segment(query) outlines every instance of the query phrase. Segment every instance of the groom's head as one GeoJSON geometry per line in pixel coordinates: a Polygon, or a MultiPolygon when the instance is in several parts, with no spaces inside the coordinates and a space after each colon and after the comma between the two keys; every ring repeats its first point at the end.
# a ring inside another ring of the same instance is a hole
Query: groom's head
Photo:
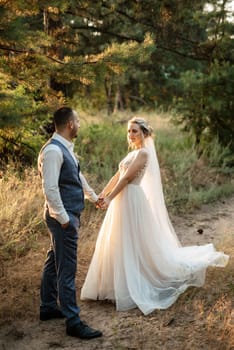
{"type": "Polygon", "coordinates": [[[71,108],[69,107],[60,107],[54,114],[54,119],[53,117],[56,132],[69,139],[70,140],[76,137],[78,133],[78,129],[80,128],[80,123],[77,112],[71,108]]]}

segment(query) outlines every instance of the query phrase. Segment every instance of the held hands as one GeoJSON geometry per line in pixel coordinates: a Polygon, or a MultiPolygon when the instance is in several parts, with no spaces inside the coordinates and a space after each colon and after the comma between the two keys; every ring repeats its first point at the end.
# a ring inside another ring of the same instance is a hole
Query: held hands
{"type": "Polygon", "coordinates": [[[108,207],[110,203],[110,199],[107,197],[103,197],[102,194],[100,194],[97,202],[95,203],[96,207],[96,208],[103,209],[103,210],[108,208],[108,207]]]}

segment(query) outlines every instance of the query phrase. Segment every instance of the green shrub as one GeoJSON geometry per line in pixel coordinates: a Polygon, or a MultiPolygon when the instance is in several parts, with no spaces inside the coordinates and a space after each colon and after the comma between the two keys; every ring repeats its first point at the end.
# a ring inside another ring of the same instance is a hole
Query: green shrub
{"type": "Polygon", "coordinates": [[[118,123],[106,123],[92,124],[80,130],[80,133],[76,143],[76,149],[81,164],[81,168],[84,173],[88,173],[97,177],[97,181],[100,182],[107,181],[117,171],[119,162],[127,152],[128,148],[126,136],[126,127],[124,127],[118,123]]]}

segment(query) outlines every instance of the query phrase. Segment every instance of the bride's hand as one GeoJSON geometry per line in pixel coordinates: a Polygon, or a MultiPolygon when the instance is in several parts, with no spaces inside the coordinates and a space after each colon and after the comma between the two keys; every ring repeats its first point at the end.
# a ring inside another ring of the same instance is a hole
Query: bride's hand
{"type": "Polygon", "coordinates": [[[102,209],[103,209],[103,210],[108,208],[106,207],[108,207],[110,203],[110,199],[107,197],[106,197],[99,195],[98,199],[95,203],[96,208],[102,209]]]}
{"type": "Polygon", "coordinates": [[[99,198],[99,201],[98,206],[95,207],[97,207],[104,210],[105,209],[107,209],[109,205],[111,200],[107,197],[102,197],[104,198],[99,198]]]}
{"type": "Polygon", "coordinates": [[[106,197],[104,197],[103,202],[102,208],[103,206],[106,210],[107,209],[111,201],[108,196],[106,197]]]}

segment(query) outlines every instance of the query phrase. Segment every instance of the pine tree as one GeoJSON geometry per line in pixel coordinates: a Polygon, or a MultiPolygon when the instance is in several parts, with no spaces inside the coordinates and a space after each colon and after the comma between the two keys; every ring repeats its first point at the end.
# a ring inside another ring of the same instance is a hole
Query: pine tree
{"type": "Polygon", "coordinates": [[[201,50],[208,58],[205,63],[202,70],[189,70],[182,74],[182,89],[183,93],[177,101],[177,110],[180,114],[176,119],[179,123],[183,124],[187,130],[192,130],[196,136],[196,142],[201,150],[203,144],[208,142],[217,137],[220,143],[225,146],[229,146],[231,150],[234,150],[234,107],[233,102],[234,80],[234,54],[234,42],[232,37],[234,26],[229,20],[227,5],[227,1],[217,3],[213,1],[213,7],[206,13],[202,13],[202,20],[210,23],[207,28],[208,34],[207,40],[201,43],[201,50]]]}

